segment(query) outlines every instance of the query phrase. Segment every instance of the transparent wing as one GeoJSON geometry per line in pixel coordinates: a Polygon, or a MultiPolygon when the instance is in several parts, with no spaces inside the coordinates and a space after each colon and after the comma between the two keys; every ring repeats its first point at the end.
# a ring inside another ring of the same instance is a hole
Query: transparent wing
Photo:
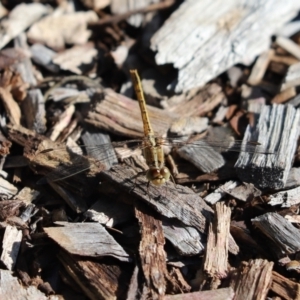
{"type": "Polygon", "coordinates": [[[167,145],[178,148],[189,145],[198,148],[212,148],[219,152],[231,151],[232,152],[245,152],[254,153],[269,154],[274,153],[267,150],[265,146],[257,142],[251,141],[246,142],[242,140],[235,140],[231,139],[223,140],[214,140],[208,137],[203,138],[203,139],[195,141],[183,141],[179,139],[163,139],[162,144],[167,145]]]}
{"type": "Polygon", "coordinates": [[[48,180],[53,181],[57,181],[65,179],[90,169],[95,168],[99,172],[105,169],[109,169],[112,165],[118,162],[115,152],[113,147],[125,147],[133,149],[137,147],[141,142],[141,140],[131,140],[129,141],[116,142],[93,146],[64,147],[55,148],[50,148],[43,150],[36,154],[36,159],[39,165],[42,165],[53,170],[46,174],[44,179],[41,179],[38,183],[42,184],[48,180]]]}

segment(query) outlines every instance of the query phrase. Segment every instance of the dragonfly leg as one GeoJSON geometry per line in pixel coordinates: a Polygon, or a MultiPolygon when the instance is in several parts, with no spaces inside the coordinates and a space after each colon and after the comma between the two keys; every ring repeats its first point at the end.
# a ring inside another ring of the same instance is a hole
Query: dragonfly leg
{"type": "Polygon", "coordinates": [[[171,173],[170,176],[170,177],[175,186],[176,190],[177,189],[177,185],[175,180],[173,176],[172,175],[171,173]]]}

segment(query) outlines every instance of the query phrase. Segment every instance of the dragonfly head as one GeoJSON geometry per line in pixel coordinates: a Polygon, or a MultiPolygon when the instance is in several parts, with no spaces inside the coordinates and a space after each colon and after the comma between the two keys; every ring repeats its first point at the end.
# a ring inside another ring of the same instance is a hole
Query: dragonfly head
{"type": "Polygon", "coordinates": [[[157,186],[161,185],[165,183],[169,180],[170,176],[170,172],[168,168],[164,166],[165,167],[159,168],[153,167],[149,168],[149,169],[146,174],[147,179],[153,184],[157,186]]]}

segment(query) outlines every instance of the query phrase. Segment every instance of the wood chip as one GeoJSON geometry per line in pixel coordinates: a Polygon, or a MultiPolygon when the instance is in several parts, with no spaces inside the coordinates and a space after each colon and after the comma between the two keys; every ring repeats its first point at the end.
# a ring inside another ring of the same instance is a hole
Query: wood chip
{"type": "Polygon", "coordinates": [[[141,173],[141,167],[130,163],[130,167],[126,167],[119,165],[114,166],[110,171],[101,172],[99,176],[108,181],[118,185],[121,189],[129,191],[134,195],[147,203],[162,215],[168,218],[175,218],[187,225],[192,226],[202,233],[206,232],[207,221],[212,217],[212,209],[197,195],[188,188],[181,186],[175,186],[171,181],[165,186],[158,187],[151,185],[147,189],[147,181],[144,175],[137,176],[138,173],[141,173]]]}
{"type": "Polygon", "coordinates": [[[168,220],[164,219],[162,225],[165,238],[170,241],[179,254],[188,256],[193,255],[201,254],[204,250],[204,245],[200,241],[204,239],[200,237],[200,233],[194,228],[181,224],[177,224],[168,220]]]}
{"type": "Polygon", "coordinates": [[[295,252],[299,251],[300,247],[300,234],[298,230],[288,221],[277,213],[267,213],[255,218],[251,220],[254,226],[260,230],[266,237],[274,242],[276,247],[272,251],[276,252],[277,256],[282,256],[282,253],[291,254],[295,253],[295,252]]]}
{"type": "Polygon", "coordinates": [[[187,160],[197,167],[197,168],[206,173],[209,173],[218,169],[225,165],[225,161],[222,155],[213,148],[208,145],[205,141],[200,140],[197,145],[188,144],[178,149],[177,152],[181,157],[187,160]]]}
{"type": "Polygon", "coordinates": [[[241,181],[245,182],[252,183],[259,188],[281,188],[285,185],[291,166],[296,147],[296,142],[299,135],[300,127],[300,112],[289,105],[275,105],[271,106],[263,106],[257,122],[253,127],[249,125],[245,133],[244,140],[258,141],[266,151],[266,153],[270,152],[275,154],[250,153],[242,152],[235,166],[238,175],[241,181]]]}
{"type": "Polygon", "coordinates": [[[27,96],[24,101],[23,104],[23,109],[26,109],[27,113],[25,115],[28,130],[29,129],[34,130],[38,133],[41,134],[45,132],[47,128],[46,127],[46,115],[44,99],[43,95],[40,89],[32,89],[28,91],[27,96]]]}
{"type": "Polygon", "coordinates": [[[169,295],[165,296],[165,300],[194,300],[198,299],[205,300],[221,300],[219,299],[226,300],[233,300],[235,295],[233,289],[231,288],[221,288],[219,289],[207,291],[200,291],[189,293],[182,294],[178,295],[169,295]]]}
{"type": "Polygon", "coordinates": [[[254,67],[252,68],[251,73],[248,79],[248,84],[252,85],[256,85],[260,83],[261,79],[262,80],[271,59],[274,54],[274,50],[272,49],[262,53],[259,57],[255,63],[254,67]]]}
{"type": "Polygon", "coordinates": [[[268,49],[270,36],[285,23],[297,15],[299,8],[292,0],[289,1],[290,5],[285,1],[281,1],[270,11],[269,7],[272,1],[261,2],[255,1],[245,8],[242,1],[234,1],[223,3],[215,3],[209,6],[204,2],[190,0],[183,3],[154,35],[151,40],[151,49],[157,52],[155,59],[158,65],[171,63],[179,70],[178,79],[174,84],[176,92],[185,91],[194,87],[201,86],[236,64],[242,62],[251,62],[259,54],[268,49]],[[275,16],[280,13],[279,23],[275,16]],[[256,25],[251,26],[249,22],[256,25]]]}
{"type": "Polygon", "coordinates": [[[93,11],[89,11],[85,12],[81,12],[71,13],[63,15],[54,13],[33,24],[29,30],[27,34],[28,38],[34,41],[39,43],[44,44],[53,49],[58,49],[56,50],[64,49],[66,44],[74,44],[78,45],[86,43],[91,34],[91,31],[87,29],[87,22],[94,22],[98,20],[97,14],[93,11]]]}
{"type": "MultiPolygon", "coordinates": [[[[105,89],[104,100],[96,104],[93,110],[89,111],[87,118],[84,120],[88,123],[91,124],[100,129],[104,130],[108,130],[117,134],[124,135],[131,137],[143,137],[144,133],[138,102],[132,100],[109,89],[105,89]]],[[[152,121],[154,131],[161,136],[165,136],[176,116],[154,107],[147,107],[151,121],[152,121]]]]}
{"type": "Polygon", "coordinates": [[[162,223],[157,219],[148,214],[143,206],[139,205],[140,206],[135,208],[135,215],[139,222],[141,231],[141,239],[139,247],[139,251],[141,263],[146,282],[146,285],[149,290],[149,296],[153,299],[163,299],[166,291],[166,286],[168,277],[168,273],[166,263],[166,254],[164,250],[165,239],[163,234],[162,223]]]}
{"type": "Polygon", "coordinates": [[[34,201],[39,197],[40,193],[39,191],[32,189],[28,187],[24,187],[17,195],[17,199],[21,201],[27,205],[31,204],[34,201]]]}
{"type": "Polygon", "coordinates": [[[208,129],[208,118],[194,117],[184,117],[186,118],[181,118],[177,120],[171,125],[170,130],[170,134],[172,134],[180,136],[189,135],[197,133],[200,133],[208,129]]]}
{"type": "Polygon", "coordinates": [[[239,268],[236,273],[236,277],[234,281],[232,279],[231,286],[235,292],[235,298],[248,300],[253,299],[266,299],[268,292],[272,282],[272,271],[274,263],[266,260],[260,259],[250,260],[249,263],[244,262],[239,268]]]}
{"type": "Polygon", "coordinates": [[[10,13],[7,19],[2,19],[1,23],[0,44],[0,50],[9,42],[30,26],[30,25],[35,23],[38,20],[44,15],[48,14],[50,11],[49,7],[38,3],[23,4],[25,3],[16,6],[10,13]]]}
{"type": "Polygon", "coordinates": [[[75,106],[73,105],[69,105],[65,111],[63,112],[59,118],[58,122],[53,126],[50,138],[53,141],[57,140],[58,137],[64,129],[68,126],[75,111],[75,106]]]}
{"type": "Polygon", "coordinates": [[[280,93],[275,96],[272,100],[271,103],[274,104],[279,104],[283,103],[296,96],[297,94],[296,89],[295,87],[291,87],[284,90],[280,93]]]}
{"type": "Polygon", "coordinates": [[[204,199],[206,202],[211,204],[212,205],[216,203],[224,197],[228,192],[229,191],[240,185],[240,182],[231,180],[231,181],[226,182],[225,184],[216,189],[211,193],[207,195],[204,199]]]}
{"type": "Polygon", "coordinates": [[[20,125],[21,117],[21,111],[19,106],[13,98],[11,93],[6,89],[2,87],[0,87],[0,99],[1,99],[6,111],[6,112],[8,115],[11,123],[16,125],[20,125]]]}
{"type": "Polygon", "coordinates": [[[283,91],[289,88],[299,86],[300,84],[300,62],[295,64],[294,64],[289,67],[284,79],[284,81],[281,86],[281,91],[283,91]]]}
{"type": "MultiPolygon", "coordinates": [[[[66,270],[68,274],[75,282],[75,286],[79,287],[89,299],[120,299],[125,295],[128,288],[130,277],[132,273],[132,269],[131,265],[124,263],[121,264],[115,260],[107,258],[106,260],[95,261],[68,254],[64,252],[60,252],[58,256],[59,260],[66,270]]],[[[83,237],[82,241],[84,241],[83,237]]]]}
{"type": "Polygon", "coordinates": [[[4,236],[2,242],[2,251],[0,259],[1,263],[4,264],[7,269],[11,271],[13,270],[16,263],[21,244],[22,236],[22,231],[17,229],[16,227],[13,227],[9,225],[5,228],[4,236]]]}
{"type": "Polygon", "coordinates": [[[228,267],[227,261],[228,259],[229,239],[229,235],[230,221],[231,212],[230,208],[223,203],[217,203],[215,209],[215,217],[213,223],[209,226],[207,246],[205,253],[203,270],[208,276],[212,281],[211,286],[217,287],[219,284],[219,279],[227,277],[228,267]]]}
{"type": "Polygon", "coordinates": [[[273,270],[272,277],[272,284],[270,290],[281,297],[283,299],[300,299],[300,284],[293,281],[285,277],[274,271],[273,270]]]}
{"type": "Polygon", "coordinates": [[[30,51],[31,51],[32,59],[35,63],[42,66],[48,70],[54,73],[56,73],[60,70],[58,66],[53,63],[52,60],[55,56],[57,53],[41,44],[37,43],[36,43],[31,46],[30,51]]]}
{"type": "MultiPolygon", "coordinates": [[[[114,15],[122,14],[139,9],[144,8],[145,8],[150,4],[160,2],[157,0],[144,0],[136,2],[125,1],[115,0],[111,0],[111,9],[114,15]]],[[[133,26],[138,27],[140,26],[144,19],[144,18],[143,14],[134,14],[127,19],[127,22],[133,26]]]]}
{"type": "Polygon", "coordinates": [[[300,46],[294,42],[290,39],[283,37],[280,36],[276,38],[276,43],[281,47],[291,54],[299,60],[300,60],[300,46]]]}
{"type": "Polygon", "coordinates": [[[62,227],[49,227],[44,229],[48,236],[61,246],[64,249],[70,253],[77,255],[94,257],[111,256],[116,258],[121,261],[129,261],[129,256],[123,249],[105,229],[103,226],[98,223],[78,223],[56,222],[62,227]]]}
{"type": "Polygon", "coordinates": [[[280,192],[270,195],[270,200],[268,203],[268,204],[273,206],[277,205],[281,205],[281,207],[290,207],[293,205],[297,205],[300,201],[299,197],[300,187],[297,187],[297,188],[280,192]]]}
{"type": "MultiPolygon", "coordinates": [[[[35,287],[35,286],[32,285],[27,288],[22,285],[19,281],[17,277],[12,276],[12,272],[4,270],[0,270],[0,286],[1,284],[0,297],[3,299],[31,299],[48,300],[49,298],[35,287]]],[[[54,298],[50,298],[54,300],[56,299],[54,298]]]]}
{"type": "Polygon", "coordinates": [[[92,65],[92,63],[98,52],[97,51],[91,44],[84,44],[86,45],[79,46],[75,46],[71,48],[59,53],[54,56],[52,60],[54,64],[58,65],[62,70],[70,71],[74,73],[79,75],[83,73],[81,66],[84,65],[92,65]]]}
{"type": "Polygon", "coordinates": [[[0,191],[1,197],[5,199],[9,199],[16,195],[18,191],[17,187],[16,187],[12,184],[6,180],[1,177],[0,178],[0,191]]]}

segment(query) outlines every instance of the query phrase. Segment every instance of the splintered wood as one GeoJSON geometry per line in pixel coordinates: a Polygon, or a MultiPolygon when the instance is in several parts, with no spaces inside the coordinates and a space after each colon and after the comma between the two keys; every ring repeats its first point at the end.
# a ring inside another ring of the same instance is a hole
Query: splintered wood
{"type": "Polygon", "coordinates": [[[283,188],[286,182],[292,165],[293,156],[295,152],[297,144],[297,140],[300,130],[300,111],[290,105],[286,106],[280,105],[274,105],[272,106],[265,106],[261,107],[261,113],[257,116],[258,120],[254,127],[249,124],[244,137],[244,141],[255,140],[264,145],[267,154],[252,153],[241,152],[238,160],[235,165],[239,177],[242,181],[249,182],[260,188],[283,188]]]}
{"type": "Polygon", "coordinates": [[[168,278],[168,273],[166,263],[166,255],[164,249],[164,241],[165,243],[161,221],[158,220],[153,217],[148,215],[144,213],[144,209],[141,210],[141,207],[137,207],[135,210],[135,214],[141,226],[141,240],[139,248],[141,263],[143,271],[146,281],[146,285],[149,289],[149,293],[148,297],[152,299],[162,299],[166,292],[166,286],[168,278]]]}
{"type": "MultiPolygon", "coordinates": [[[[144,132],[141,116],[138,103],[120,94],[118,94],[107,88],[104,92],[104,100],[95,104],[94,110],[90,111],[85,121],[90,124],[91,124],[100,129],[105,130],[109,130],[117,134],[124,135],[131,137],[142,137],[144,132]]],[[[171,124],[175,119],[175,117],[168,113],[154,107],[149,107],[149,115],[153,125],[154,132],[161,136],[165,136],[171,124]]]]}
{"type": "MultiPolygon", "coordinates": [[[[206,2],[189,0],[182,3],[179,9],[175,11],[163,27],[159,29],[151,39],[151,48],[158,53],[155,57],[157,64],[161,65],[171,63],[179,70],[178,79],[174,83],[176,92],[185,91],[194,87],[203,85],[235,64],[243,62],[251,63],[255,56],[268,49],[270,35],[280,27],[277,21],[282,25],[293,16],[297,16],[297,9],[292,8],[292,0],[277,2],[277,5],[272,5],[272,0],[262,2],[254,1],[246,7],[242,1],[215,2],[211,5],[206,2]],[[266,17],[270,8],[271,4],[274,15],[281,14],[279,19],[266,17]],[[249,19],[254,26],[249,26],[249,19]]],[[[300,8],[299,2],[297,8],[300,8]]]]}
{"type": "Polygon", "coordinates": [[[235,299],[243,299],[247,300],[254,299],[265,299],[272,282],[272,271],[274,263],[273,262],[269,262],[266,260],[259,259],[255,260],[250,260],[249,263],[243,263],[236,272],[235,276],[237,277],[235,281],[231,283],[231,287],[235,290],[235,299]]]}
{"type": "MultiPolygon", "coordinates": [[[[221,203],[217,203],[216,206],[214,222],[209,225],[207,247],[205,252],[203,272],[208,276],[208,280],[211,280],[210,286],[214,289],[218,287],[220,283],[220,279],[225,278],[228,272],[228,262],[227,264],[229,245],[229,236],[230,220],[231,212],[230,208],[225,205],[221,203]]],[[[205,283],[201,283],[202,286],[205,283]]]]}

